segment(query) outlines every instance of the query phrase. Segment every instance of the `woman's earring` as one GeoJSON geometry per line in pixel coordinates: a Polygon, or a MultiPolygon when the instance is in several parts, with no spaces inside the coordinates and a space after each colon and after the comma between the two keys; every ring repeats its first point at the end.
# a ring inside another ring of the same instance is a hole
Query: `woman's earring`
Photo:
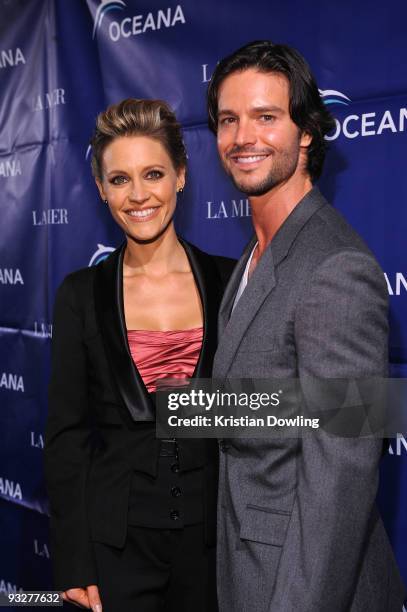
{"type": "Polygon", "coordinates": [[[177,193],[182,193],[184,189],[184,186],[181,186],[177,191],[177,193]]]}
{"type": "Polygon", "coordinates": [[[108,205],[108,201],[106,198],[104,201],[103,199],[104,204],[108,205]]]}

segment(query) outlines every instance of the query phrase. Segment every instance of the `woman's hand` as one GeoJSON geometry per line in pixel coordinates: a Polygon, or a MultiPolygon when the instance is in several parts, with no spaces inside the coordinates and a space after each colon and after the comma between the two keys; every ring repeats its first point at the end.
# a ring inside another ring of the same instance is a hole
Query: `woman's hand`
{"type": "Polygon", "coordinates": [[[95,585],[91,585],[85,588],[73,588],[66,591],[62,593],[62,598],[66,601],[84,608],[90,609],[94,612],[102,612],[102,606],[100,598],[99,593],[98,587],[95,585]]]}

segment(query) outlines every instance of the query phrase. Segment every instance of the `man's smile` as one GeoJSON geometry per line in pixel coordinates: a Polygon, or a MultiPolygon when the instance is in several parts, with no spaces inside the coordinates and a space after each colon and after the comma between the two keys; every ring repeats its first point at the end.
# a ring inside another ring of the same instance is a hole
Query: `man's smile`
{"type": "Polygon", "coordinates": [[[251,153],[246,154],[237,154],[229,155],[228,158],[232,163],[233,165],[245,170],[251,170],[256,168],[266,159],[271,155],[267,153],[261,153],[257,154],[251,153]]]}

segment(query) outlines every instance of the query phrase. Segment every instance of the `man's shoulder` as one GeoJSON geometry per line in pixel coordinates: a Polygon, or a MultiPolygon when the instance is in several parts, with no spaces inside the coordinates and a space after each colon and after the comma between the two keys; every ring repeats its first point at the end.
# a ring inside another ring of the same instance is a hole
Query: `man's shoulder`
{"type": "Polygon", "coordinates": [[[325,279],[349,281],[354,285],[357,281],[368,282],[376,287],[379,293],[387,296],[387,291],[383,271],[375,256],[363,239],[340,212],[326,201],[310,219],[298,236],[291,254],[291,260],[288,264],[290,272],[296,270],[293,274],[297,282],[302,278],[308,279],[306,284],[310,285],[310,279],[325,279]]]}
{"type": "Polygon", "coordinates": [[[357,251],[376,261],[372,252],[364,240],[343,215],[343,214],[327,202],[311,217],[298,237],[298,248],[313,258],[320,259],[325,259],[335,253],[342,252],[357,251]]]}

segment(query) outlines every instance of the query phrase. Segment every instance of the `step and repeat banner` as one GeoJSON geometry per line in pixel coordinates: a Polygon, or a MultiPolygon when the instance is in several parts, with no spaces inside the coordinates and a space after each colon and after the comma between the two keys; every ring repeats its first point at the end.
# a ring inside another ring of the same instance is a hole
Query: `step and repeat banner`
{"type": "MultiPolygon", "coordinates": [[[[249,203],[224,175],[217,158],[215,139],[206,126],[205,92],[216,61],[250,40],[266,38],[296,46],[307,59],[315,73],[323,99],[336,117],[336,127],[329,137],[329,153],[320,189],[364,237],[385,270],[391,305],[391,337],[390,358],[393,377],[407,376],[407,177],[406,166],[407,104],[406,38],[407,5],[400,0],[371,0],[332,2],[292,0],[282,3],[277,0],[205,0],[0,0],[0,407],[0,519],[2,543],[0,558],[0,592],[51,587],[46,498],[42,464],[53,303],[56,288],[69,271],[96,264],[124,240],[99,198],[91,175],[89,143],[96,115],[109,104],[126,97],[164,98],[173,106],[182,124],[189,157],[186,189],[178,201],[177,226],[181,235],[211,253],[238,257],[252,232],[249,203]]],[[[379,501],[402,573],[407,582],[407,493],[407,442],[402,432],[385,446],[379,501]]]]}

